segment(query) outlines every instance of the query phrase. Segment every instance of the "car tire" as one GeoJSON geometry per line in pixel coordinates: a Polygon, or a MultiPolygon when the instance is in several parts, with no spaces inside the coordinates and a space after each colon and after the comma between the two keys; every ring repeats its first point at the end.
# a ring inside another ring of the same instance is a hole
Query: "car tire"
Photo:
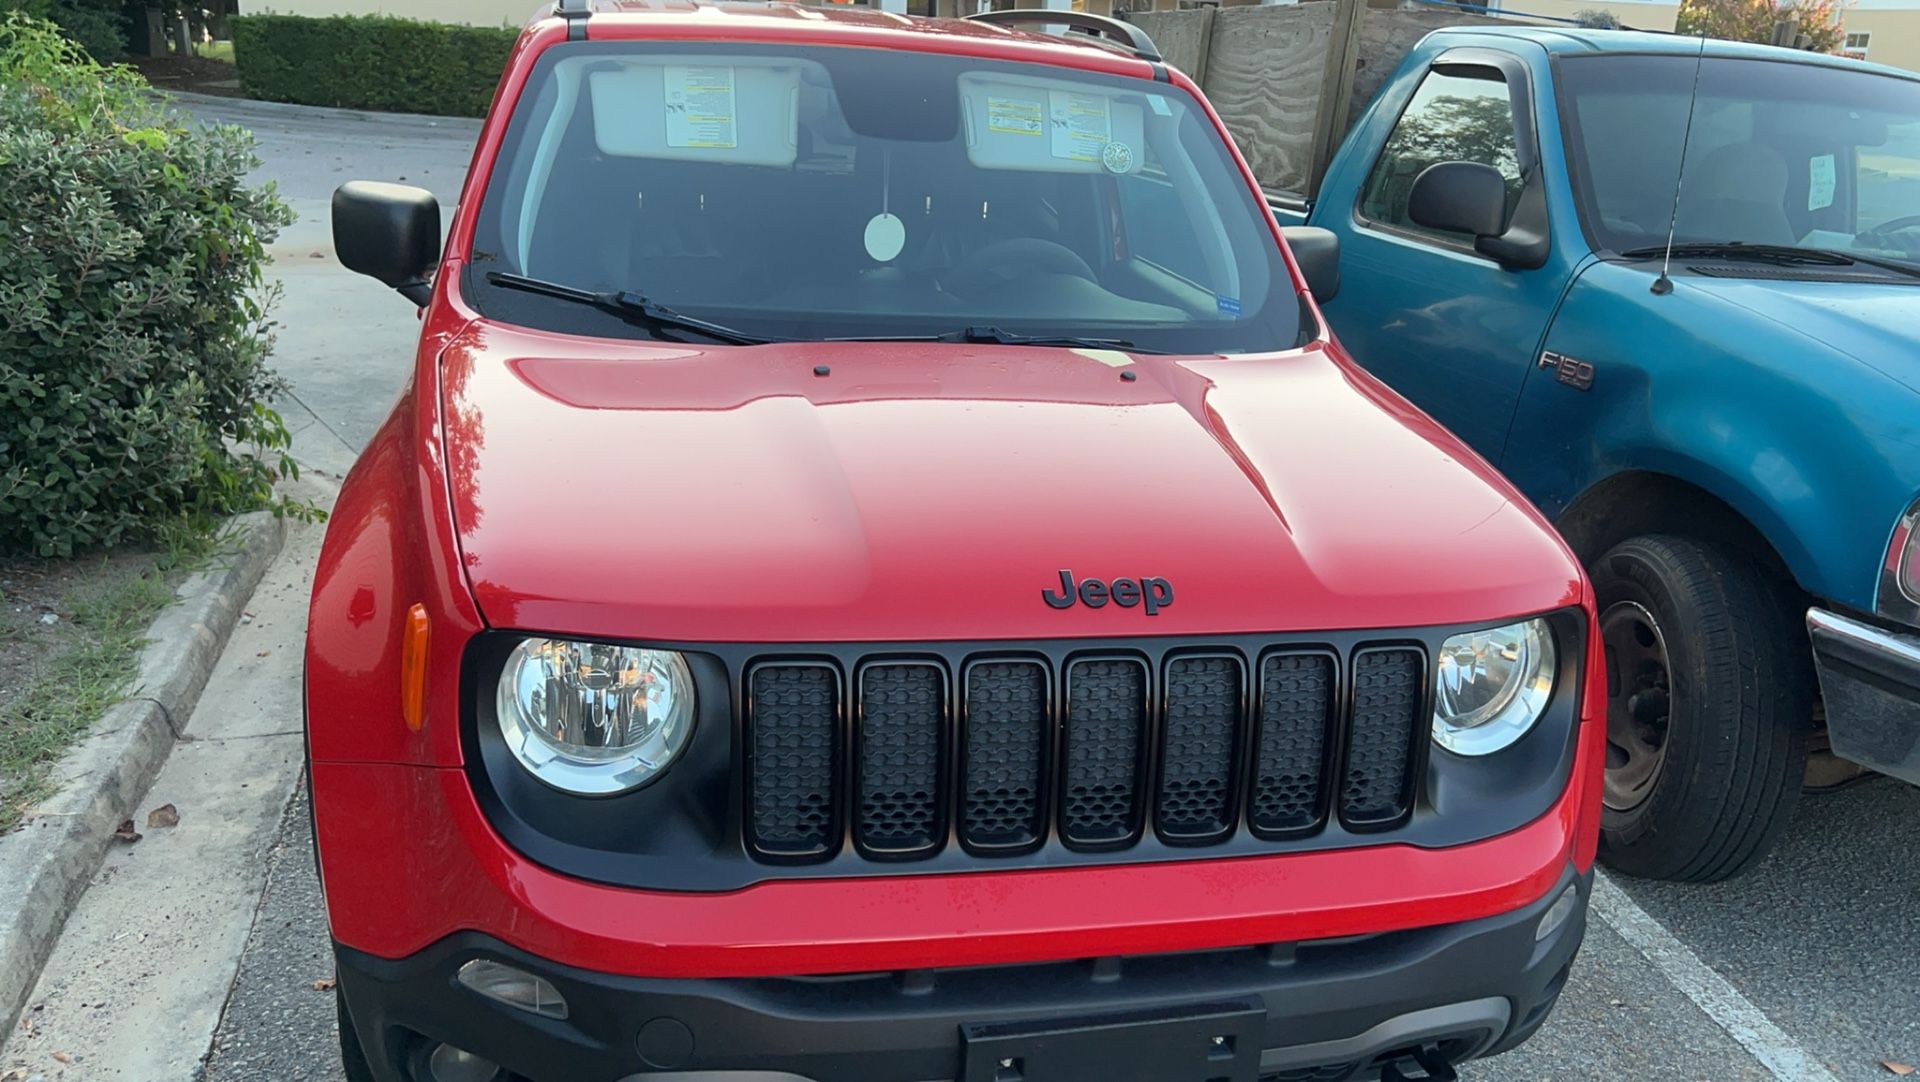
{"type": "Polygon", "coordinates": [[[336,984],[335,988],[340,1050],[345,1082],[377,1082],[375,1074],[366,1056],[344,1000],[344,995],[336,984]]]}
{"type": "Polygon", "coordinates": [[[1609,866],[1636,877],[1710,883],[1737,875],[1759,860],[1783,832],[1803,783],[1813,687],[1803,629],[1777,579],[1741,552],[1686,537],[1650,534],[1624,541],[1603,555],[1592,569],[1607,660],[1607,767],[1600,855],[1609,866]]]}

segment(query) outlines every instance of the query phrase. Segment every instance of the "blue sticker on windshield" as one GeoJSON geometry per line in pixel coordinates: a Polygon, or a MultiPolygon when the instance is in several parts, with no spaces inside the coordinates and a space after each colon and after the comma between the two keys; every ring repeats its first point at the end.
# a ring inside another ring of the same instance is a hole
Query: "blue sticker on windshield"
{"type": "Polygon", "coordinates": [[[1217,297],[1217,303],[1218,311],[1224,315],[1238,317],[1242,312],[1242,304],[1237,298],[1217,297]]]}

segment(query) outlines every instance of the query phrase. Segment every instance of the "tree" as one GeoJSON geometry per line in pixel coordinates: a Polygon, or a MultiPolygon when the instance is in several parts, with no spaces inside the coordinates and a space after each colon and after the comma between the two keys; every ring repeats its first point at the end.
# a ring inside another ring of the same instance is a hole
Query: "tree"
{"type": "Polygon", "coordinates": [[[1594,8],[1575,11],[1573,18],[1579,26],[1590,29],[1619,30],[1622,24],[1616,15],[1605,9],[1594,8]]]}
{"type": "Polygon", "coordinates": [[[1842,21],[1846,6],[1844,0],[1681,0],[1675,31],[1681,34],[1760,43],[1772,43],[1777,23],[1788,22],[1796,25],[1798,32],[1807,36],[1809,50],[1826,53],[1835,52],[1844,40],[1842,21]]]}

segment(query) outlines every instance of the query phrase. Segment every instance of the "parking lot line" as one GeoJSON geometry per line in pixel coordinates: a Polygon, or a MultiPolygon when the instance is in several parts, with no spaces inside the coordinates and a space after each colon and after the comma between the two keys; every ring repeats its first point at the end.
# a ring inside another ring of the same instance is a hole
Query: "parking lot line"
{"type": "Polygon", "coordinates": [[[1590,907],[1600,920],[1616,932],[1675,987],[1782,1082],[1837,1082],[1836,1076],[1725,979],[1628,896],[1606,873],[1597,870],[1590,907]]]}

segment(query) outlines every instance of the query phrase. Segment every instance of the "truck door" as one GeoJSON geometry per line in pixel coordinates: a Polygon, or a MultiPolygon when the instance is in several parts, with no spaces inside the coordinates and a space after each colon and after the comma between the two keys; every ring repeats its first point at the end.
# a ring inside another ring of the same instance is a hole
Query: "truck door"
{"type": "Polygon", "coordinates": [[[1342,287],[1325,310],[1339,338],[1358,361],[1497,464],[1529,368],[1537,359],[1543,334],[1572,268],[1555,250],[1548,231],[1538,136],[1528,69],[1518,56],[1492,48],[1464,47],[1442,52],[1422,74],[1385,137],[1364,131],[1354,134],[1372,145],[1351,147],[1322,186],[1312,223],[1341,234],[1342,287]],[[1477,251],[1473,236],[1436,231],[1411,222],[1407,198],[1416,178],[1428,167],[1449,160],[1491,165],[1507,180],[1507,237],[1523,228],[1536,231],[1535,258],[1503,261],[1477,251]]]}

